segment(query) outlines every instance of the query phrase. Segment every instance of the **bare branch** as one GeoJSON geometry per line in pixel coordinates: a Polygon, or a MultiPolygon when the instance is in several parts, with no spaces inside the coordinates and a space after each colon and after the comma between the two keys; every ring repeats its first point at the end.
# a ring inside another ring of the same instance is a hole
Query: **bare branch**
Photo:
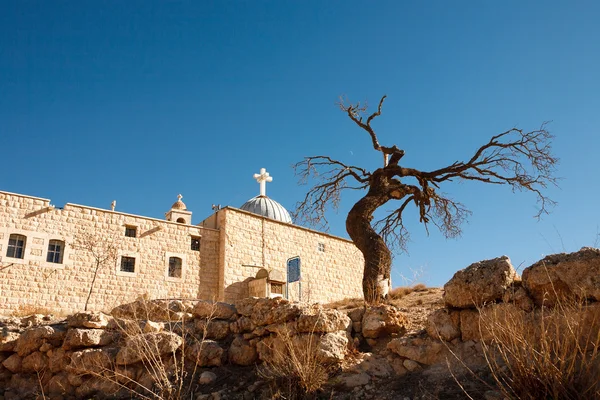
{"type": "Polygon", "coordinates": [[[318,183],[311,188],[302,201],[297,204],[293,216],[296,223],[303,222],[310,226],[326,229],[328,224],[325,214],[328,204],[334,209],[338,209],[341,191],[346,189],[361,190],[367,188],[370,174],[364,169],[354,166],[350,166],[326,156],[307,157],[302,161],[293,166],[301,184],[306,184],[310,178],[318,183]],[[351,185],[352,181],[358,185],[351,185]]]}

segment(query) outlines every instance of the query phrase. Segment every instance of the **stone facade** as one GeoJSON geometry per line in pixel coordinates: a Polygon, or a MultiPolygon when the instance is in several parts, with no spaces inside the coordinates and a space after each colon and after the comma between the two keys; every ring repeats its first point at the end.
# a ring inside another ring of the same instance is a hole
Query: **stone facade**
{"type": "MultiPolygon", "coordinates": [[[[56,208],[46,199],[0,191],[0,313],[10,313],[19,308],[36,308],[66,312],[83,310],[94,274],[97,259],[89,249],[81,246],[81,237],[93,237],[96,247],[115,245],[116,255],[99,267],[88,309],[107,310],[140,297],[153,299],[174,298],[213,299],[231,301],[248,296],[248,282],[254,279],[260,270],[285,276],[286,260],[294,255],[302,258],[302,301],[329,301],[349,297],[360,297],[363,265],[362,255],[350,241],[228,207],[219,211],[199,225],[180,223],[68,203],[62,208],[56,208]],[[173,256],[181,261],[181,276],[169,276],[169,260],[173,256]],[[61,245],[60,258],[52,260],[52,244],[61,245]],[[21,255],[14,241],[10,244],[11,237],[24,240],[21,255]],[[129,273],[122,263],[128,256],[134,271],[129,273]],[[200,249],[195,248],[191,241],[200,239],[200,249]]],[[[289,286],[290,299],[298,299],[300,290],[296,282],[289,286]]]]}

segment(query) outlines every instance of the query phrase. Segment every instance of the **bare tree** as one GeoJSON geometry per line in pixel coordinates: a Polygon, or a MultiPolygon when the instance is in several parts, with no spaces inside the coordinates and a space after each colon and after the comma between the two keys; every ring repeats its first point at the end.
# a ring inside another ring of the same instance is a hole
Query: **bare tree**
{"type": "Polygon", "coordinates": [[[382,96],[375,113],[367,114],[367,105],[348,104],[342,99],[338,106],[355,124],[369,135],[374,150],[382,154],[382,166],[372,171],[353,165],[348,165],[324,155],[307,157],[295,165],[296,174],[304,185],[311,179],[316,182],[296,208],[296,221],[314,226],[327,226],[325,213],[328,206],[338,209],[341,192],[347,189],[367,192],[349,211],[346,221],[346,229],[351,239],[363,254],[365,261],[363,281],[364,298],[369,302],[373,302],[384,296],[388,289],[392,259],[390,248],[398,246],[405,251],[409,234],[404,224],[403,213],[411,206],[415,206],[420,221],[427,230],[430,223],[437,227],[448,239],[461,235],[461,224],[471,213],[464,206],[439,191],[441,184],[452,181],[477,181],[490,184],[508,185],[514,190],[534,192],[539,204],[537,218],[548,211],[548,207],[555,203],[542,192],[551,184],[556,185],[554,173],[558,159],[551,154],[551,136],[544,123],[539,129],[529,132],[514,128],[494,136],[484,144],[466,161],[457,161],[448,166],[426,172],[398,164],[406,152],[395,145],[388,147],[381,145],[372,126],[374,119],[380,116],[386,96],[382,96]],[[373,222],[375,211],[389,202],[396,202],[396,208],[377,221],[373,222]]]}
{"type": "Polygon", "coordinates": [[[118,242],[114,235],[100,235],[93,232],[86,231],[76,236],[73,245],[74,248],[82,250],[88,253],[93,258],[93,268],[94,268],[92,281],[91,281],[87,298],[85,304],[84,310],[87,311],[89,302],[92,294],[99,270],[104,267],[114,265],[117,259],[119,247],[118,242]]]}

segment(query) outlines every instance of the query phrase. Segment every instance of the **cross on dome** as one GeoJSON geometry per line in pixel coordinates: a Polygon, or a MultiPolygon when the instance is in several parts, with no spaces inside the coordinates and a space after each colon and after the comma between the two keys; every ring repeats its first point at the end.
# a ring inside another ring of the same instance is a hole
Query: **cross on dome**
{"type": "Polygon", "coordinates": [[[266,196],[266,182],[272,182],[273,179],[266,170],[265,168],[261,168],[260,170],[260,174],[254,174],[253,177],[260,185],[260,196],[266,196]]]}
{"type": "Polygon", "coordinates": [[[181,202],[181,200],[183,196],[180,194],[179,193],[177,197],[179,202],[180,200],[181,202]]]}

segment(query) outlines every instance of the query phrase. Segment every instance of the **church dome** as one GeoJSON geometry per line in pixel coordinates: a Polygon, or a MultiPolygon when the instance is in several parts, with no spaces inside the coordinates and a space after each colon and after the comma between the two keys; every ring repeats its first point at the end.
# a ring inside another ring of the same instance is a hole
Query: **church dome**
{"type": "Polygon", "coordinates": [[[182,197],[181,195],[182,194],[178,195],[178,200],[172,205],[171,209],[174,210],[187,210],[186,204],[181,201],[182,197]]]}
{"type": "Polygon", "coordinates": [[[278,202],[269,198],[268,196],[260,195],[249,200],[240,207],[240,209],[246,211],[272,219],[283,222],[292,223],[292,220],[287,210],[278,202]]]}

